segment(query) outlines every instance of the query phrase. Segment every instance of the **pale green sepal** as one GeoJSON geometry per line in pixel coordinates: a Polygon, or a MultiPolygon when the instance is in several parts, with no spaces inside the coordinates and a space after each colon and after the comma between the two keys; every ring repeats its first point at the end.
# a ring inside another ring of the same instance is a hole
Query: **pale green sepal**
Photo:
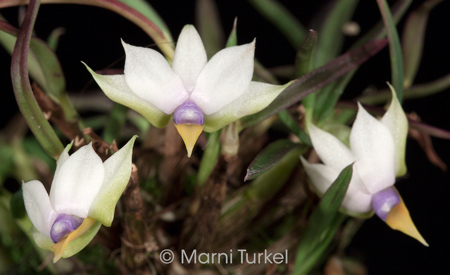
{"type": "Polygon", "coordinates": [[[93,201],[90,208],[89,216],[95,219],[104,225],[110,227],[114,217],[115,206],[126,187],[129,181],[132,169],[132,158],[133,146],[137,137],[136,135],[131,138],[129,142],[113,155],[104,162],[105,172],[104,180],[99,192],[93,201]]]}
{"type": "Polygon", "coordinates": [[[124,75],[103,75],[97,74],[83,62],[82,62],[86,67],[108,98],[118,103],[126,106],[136,111],[145,117],[150,123],[156,127],[161,128],[166,126],[170,120],[171,116],[166,114],[149,102],[139,97],[132,91],[131,91],[126,82],[124,75]]]}
{"type": "Polygon", "coordinates": [[[285,89],[295,81],[291,81],[284,85],[275,85],[252,81],[249,86],[248,90],[242,95],[213,114],[205,116],[205,123],[204,132],[214,132],[231,123],[245,116],[253,114],[265,108],[285,89]]]}
{"type": "Polygon", "coordinates": [[[405,175],[407,170],[405,160],[405,156],[406,142],[408,130],[408,121],[406,116],[399,102],[395,91],[393,87],[388,83],[387,83],[390,88],[392,92],[392,100],[390,105],[387,111],[381,120],[382,123],[388,128],[392,135],[394,140],[395,148],[395,169],[396,177],[399,177],[405,175]]]}
{"type": "MultiPolygon", "coordinates": [[[[63,258],[67,258],[73,256],[87,246],[95,236],[101,227],[101,223],[97,221],[88,231],[68,244],[62,255],[63,258]]],[[[53,251],[52,246],[56,244],[52,242],[52,240],[41,233],[34,227],[31,229],[31,233],[37,245],[43,249],[49,251],[53,251]]]]}

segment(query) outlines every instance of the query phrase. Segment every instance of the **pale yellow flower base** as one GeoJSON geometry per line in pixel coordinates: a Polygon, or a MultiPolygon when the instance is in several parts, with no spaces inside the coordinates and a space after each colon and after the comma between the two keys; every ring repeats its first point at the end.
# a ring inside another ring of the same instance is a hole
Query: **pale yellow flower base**
{"type": "Polygon", "coordinates": [[[405,205],[403,201],[400,196],[401,201],[397,206],[393,207],[385,221],[393,230],[398,230],[411,237],[417,240],[426,246],[430,246],[428,244],[421,235],[418,231],[411,218],[408,210],[405,205]]]}
{"type": "Polygon", "coordinates": [[[175,124],[175,126],[178,132],[182,138],[185,144],[187,151],[188,157],[190,157],[192,153],[194,147],[198,138],[202,132],[204,127],[203,125],[199,125],[179,124],[175,124]]]}
{"type": "Polygon", "coordinates": [[[54,254],[53,262],[56,263],[61,257],[68,244],[75,239],[87,232],[96,222],[96,220],[90,217],[87,217],[79,227],[71,233],[65,238],[64,238],[54,245],[52,247],[54,254]]]}

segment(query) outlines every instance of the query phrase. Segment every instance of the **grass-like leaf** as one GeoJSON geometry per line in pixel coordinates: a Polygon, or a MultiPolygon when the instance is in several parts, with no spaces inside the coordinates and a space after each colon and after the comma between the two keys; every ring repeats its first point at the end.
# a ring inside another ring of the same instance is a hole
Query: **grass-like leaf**
{"type": "Polygon", "coordinates": [[[294,118],[290,115],[288,111],[284,110],[278,113],[278,115],[280,119],[292,132],[298,136],[298,137],[304,144],[312,147],[312,143],[310,137],[303,131],[294,118]]]}
{"type": "Polygon", "coordinates": [[[244,181],[256,178],[259,175],[263,173],[272,167],[286,155],[294,150],[298,151],[299,156],[302,149],[306,149],[306,147],[283,139],[272,143],[259,153],[252,162],[247,170],[247,173],[244,181]]]}
{"type": "Polygon", "coordinates": [[[198,26],[199,33],[202,38],[206,51],[209,57],[213,56],[216,53],[223,48],[224,44],[225,44],[224,39],[225,36],[222,30],[219,13],[215,1],[209,0],[196,0],[196,22],[198,26]]]}
{"type": "MultiPolygon", "coordinates": [[[[318,36],[314,30],[310,30],[310,32],[308,36],[303,43],[297,53],[295,61],[295,76],[298,77],[302,76],[308,73],[313,69],[314,65],[314,59],[313,57],[317,44],[316,44],[318,36]]],[[[312,119],[314,107],[316,96],[315,94],[311,94],[302,99],[302,103],[305,108],[306,119],[308,120],[312,119]]]]}
{"type": "MultiPolygon", "coordinates": [[[[339,99],[341,95],[352,78],[356,72],[357,68],[337,80],[332,84],[324,88],[322,92],[322,101],[315,103],[314,116],[317,121],[322,121],[332,114],[336,103],[339,99]]],[[[386,31],[382,20],[380,20],[372,29],[360,38],[351,48],[356,48],[361,46],[373,39],[381,39],[386,36],[386,31]]],[[[413,0],[399,0],[392,6],[392,10],[393,20],[397,23],[403,16],[413,0]]]]}
{"type": "Polygon", "coordinates": [[[170,31],[163,19],[162,19],[156,11],[148,2],[149,1],[141,0],[118,0],[121,2],[141,13],[157,25],[161,30],[165,37],[169,42],[173,41],[170,31]]]}
{"type": "MultiPolygon", "coordinates": [[[[431,82],[415,85],[404,90],[404,99],[413,99],[420,98],[428,96],[447,90],[450,86],[450,74],[449,74],[431,82]]],[[[378,92],[373,94],[364,95],[357,99],[362,103],[369,104],[380,104],[389,101],[392,97],[389,89],[383,89],[378,92]]]]}
{"type": "Polygon", "coordinates": [[[21,29],[17,37],[17,41],[15,45],[12,57],[11,72],[13,87],[18,105],[30,128],[46,152],[54,158],[57,159],[64,148],[61,142],[48,122],[42,112],[35,99],[28,76],[28,68],[27,64],[28,54],[32,31],[40,5],[40,0],[35,1],[30,1],[21,29]]]}
{"type": "Polygon", "coordinates": [[[306,37],[308,33],[307,29],[303,25],[283,6],[277,1],[271,0],[248,0],[259,12],[263,16],[269,21],[277,27],[280,31],[289,41],[294,48],[298,49],[303,41],[306,37]]]}
{"type": "Polygon", "coordinates": [[[309,221],[302,236],[297,252],[294,269],[292,273],[296,275],[307,274],[320,258],[322,254],[328,246],[337,229],[343,220],[342,214],[338,212],[347,190],[352,177],[353,169],[353,164],[350,164],[340,173],[338,177],[324,195],[322,199],[317,207],[310,216],[309,221]]]}
{"type": "Polygon", "coordinates": [[[381,50],[386,44],[386,40],[379,40],[370,42],[361,47],[355,49],[348,52],[320,67],[294,81],[294,83],[289,86],[267,107],[258,113],[245,117],[241,120],[243,127],[248,127],[294,104],[315,91],[334,81],[339,77],[361,65],[361,64],[381,50]]]}
{"type": "Polygon", "coordinates": [[[406,89],[412,84],[417,73],[422,55],[426,27],[430,11],[437,5],[444,0],[429,0],[426,1],[408,16],[405,25],[402,37],[402,48],[404,56],[404,85],[406,89]]]}
{"type": "Polygon", "coordinates": [[[342,31],[343,24],[350,21],[352,17],[359,0],[340,0],[331,2],[332,6],[321,20],[322,23],[319,28],[318,31],[320,35],[315,53],[315,67],[321,66],[327,62],[338,56],[341,51],[344,40],[344,35],[342,31]]]}
{"type": "Polygon", "coordinates": [[[387,38],[388,36],[390,54],[391,64],[392,84],[396,91],[398,99],[400,103],[403,101],[403,60],[402,51],[398,34],[395,23],[388,5],[385,0],[377,0],[378,5],[383,18],[383,21],[387,31],[387,38]]]}

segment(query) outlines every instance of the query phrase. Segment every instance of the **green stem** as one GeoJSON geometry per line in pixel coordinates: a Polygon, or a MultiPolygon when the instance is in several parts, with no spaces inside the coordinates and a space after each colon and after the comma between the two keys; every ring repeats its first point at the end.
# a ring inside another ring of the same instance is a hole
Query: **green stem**
{"type": "Polygon", "coordinates": [[[32,31],[40,5],[40,0],[31,1],[27,9],[26,15],[19,33],[12,57],[11,74],[13,87],[18,105],[28,124],[31,130],[48,154],[57,159],[64,148],[61,142],[41,111],[35,98],[29,81],[27,64],[28,54],[32,31]]]}

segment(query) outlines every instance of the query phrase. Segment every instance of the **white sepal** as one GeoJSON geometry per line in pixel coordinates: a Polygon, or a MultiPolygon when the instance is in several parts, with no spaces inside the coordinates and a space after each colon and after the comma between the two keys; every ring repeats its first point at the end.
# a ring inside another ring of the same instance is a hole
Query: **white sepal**
{"type": "Polygon", "coordinates": [[[374,194],[381,190],[391,186],[395,183],[395,171],[394,152],[395,150],[393,138],[387,127],[373,117],[359,104],[359,110],[350,135],[350,146],[356,161],[354,169],[358,171],[362,181],[370,193],[374,194]]]}
{"type": "Polygon", "coordinates": [[[387,111],[381,120],[382,123],[388,128],[392,135],[394,141],[395,147],[395,172],[397,177],[405,175],[407,170],[405,161],[405,157],[406,143],[408,131],[408,121],[406,116],[399,102],[395,91],[393,87],[388,83],[389,86],[392,92],[392,99],[389,107],[387,111]]]}
{"type": "Polygon", "coordinates": [[[355,161],[354,157],[350,149],[346,146],[338,139],[334,136],[327,132],[326,132],[310,123],[308,126],[308,128],[313,146],[319,157],[326,166],[333,167],[335,170],[340,171],[342,170],[351,163],[355,161]]]}
{"type": "Polygon", "coordinates": [[[185,87],[186,91],[191,94],[196,84],[197,79],[203,69],[207,63],[207,55],[200,37],[194,26],[190,25],[186,25],[181,32],[177,42],[173,59],[172,66],[173,71],[181,78],[185,87]]]}
{"type": "Polygon", "coordinates": [[[230,103],[226,105],[213,114],[205,116],[205,125],[204,132],[214,132],[244,116],[253,114],[265,108],[285,89],[294,82],[290,82],[284,85],[275,85],[252,81],[249,86],[247,91],[246,91],[239,97],[230,103]]]}
{"type": "Polygon", "coordinates": [[[52,208],[48,194],[45,188],[41,182],[36,180],[33,180],[22,184],[24,202],[26,210],[31,221],[38,231],[44,235],[49,238],[50,236],[50,230],[57,216],[56,211],[52,208]]]}
{"type": "Polygon", "coordinates": [[[189,98],[189,95],[186,91],[183,83],[179,76],[173,71],[164,57],[157,51],[147,48],[133,46],[121,41],[125,50],[126,56],[124,73],[126,82],[131,90],[139,97],[146,100],[154,105],[168,115],[172,114],[176,108],[189,98]]]}
{"type": "Polygon", "coordinates": [[[107,96],[114,101],[130,108],[138,112],[146,118],[150,123],[156,127],[161,128],[166,126],[170,120],[170,115],[168,115],[151,103],[141,98],[131,91],[126,82],[124,75],[101,75],[96,73],[84,63],[83,63],[92,75],[94,79],[107,96]]]}
{"type": "Polygon", "coordinates": [[[195,88],[190,97],[204,113],[206,115],[211,115],[243,94],[248,88],[253,75],[255,40],[252,43],[226,48],[214,55],[206,65],[198,77],[195,88]]]}

